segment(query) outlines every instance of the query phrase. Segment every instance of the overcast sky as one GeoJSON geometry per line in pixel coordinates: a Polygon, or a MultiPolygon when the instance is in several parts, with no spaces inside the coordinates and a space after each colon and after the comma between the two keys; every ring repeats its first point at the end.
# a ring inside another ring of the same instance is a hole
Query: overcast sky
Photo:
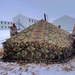
{"type": "Polygon", "coordinates": [[[18,15],[19,14],[21,14],[25,16],[37,19],[42,19],[43,18],[43,14],[46,13],[48,16],[48,21],[51,21],[62,16],[67,15],[68,15],[75,18],[75,0],[0,0],[0,20],[8,21],[12,21],[12,18],[18,15]]]}

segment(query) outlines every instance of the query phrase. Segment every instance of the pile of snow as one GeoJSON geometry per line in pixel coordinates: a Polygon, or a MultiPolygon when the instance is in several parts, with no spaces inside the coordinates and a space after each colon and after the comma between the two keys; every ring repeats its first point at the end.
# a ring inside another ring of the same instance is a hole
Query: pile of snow
{"type": "MultiPolygon", "coordinates": [[[[6,41],[6,39],[10,38],[10,30],[0,30],[0,48],[4,47],[2,46],[2,42],[6,41]]],[[[21,30],[17,31],[20,32],[20,31],[21,30]]]]}
{"type": "Polygon", "coordinates": [[[6,39],[10,38],[10,31],[8,30],[0,30],[0,48],[2,48],[2,41],[3,43],[6,39]]]}
{"type": "Polygon", "coordinates": [[[23,64],[14,63],[4,62],[0,62],[0,75],[74,75],[75,73],[75,57],[74,60],[67,62],[69,63],[61,64],[51,64],[47,65],[42,63],[38,64],[32,64],[34,63],[30,64],[26,64],[22,63],[23,64]]]}

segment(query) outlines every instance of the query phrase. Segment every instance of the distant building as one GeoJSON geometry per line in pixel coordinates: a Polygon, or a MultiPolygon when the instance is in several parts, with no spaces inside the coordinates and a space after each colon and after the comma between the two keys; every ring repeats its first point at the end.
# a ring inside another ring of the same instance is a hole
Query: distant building
{"type": "Polygon", "coordinates": [[[13,18],[13,22],[16,24],[18,29],[23,30],[25,28],[26,28],[31,25],[37,22],[38,22],[38,20],[24,16],[20,14],[18,15],[17,16],[13,18]]]}
{"type": "Polygon", "coordinates": [[[63,16],[53,21],[53,24],[57,26],[59,26],[60,25],[62,29],[63,29],[70,32],[71,30],[72,32],[75,22],[75,18],[65,15],[66,16],[63,16]]]}
{"type": "Polygon", "coordinates": [[[0,30],[9,29],[9,27],[12,23],[13,22],[5,21],[0,21],[0,30]]]}
{"type": "Polygon", "coordinates": [[[7,21],[0,21],[0,30],[4,30],[9,29],[9,26],[13,23],[15,23],[17,27],[17,29],[18,29],[22,30],[35,23],[39,21],[38,20],[24,16],[20,14],[18,15],[13,18],[13,22],[7,21]]]}

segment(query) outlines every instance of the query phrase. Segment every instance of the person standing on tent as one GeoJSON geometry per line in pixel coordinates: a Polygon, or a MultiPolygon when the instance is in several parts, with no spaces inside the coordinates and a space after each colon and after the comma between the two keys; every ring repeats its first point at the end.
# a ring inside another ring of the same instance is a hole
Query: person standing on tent
{"type": "Polygon", "coordinates": [[[74,26],[72,33],[75,33],[75,23],[74,26]]]}
{"type": "Polygon", "coordinates": [[[74,27],[72,33],[69,35],[73,40],[72,46],[75,50],[75,25],[74,23],[74,27]]]}
{"type": "Polygon", "coordinates": [[[10,35],[11,37],[17,34],[18,32],[17,33],[17,28],[14,22],[11,27],[10,25],[10,35]]]}
{"type": "Polygon", "coordinates": [[[14,22],[13,24],[14,34],[15,34],[19,33],[17,32],[17,28],[14,22]]]}

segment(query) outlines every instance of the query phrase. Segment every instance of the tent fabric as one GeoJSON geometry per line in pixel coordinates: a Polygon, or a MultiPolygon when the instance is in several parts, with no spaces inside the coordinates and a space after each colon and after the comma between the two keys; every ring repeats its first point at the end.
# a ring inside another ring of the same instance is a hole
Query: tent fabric
{"type": "Polygon", "coordinates": [[[72,46],[72,44],[74,40],[69,36],[71,34],[67,32],[60,28],[59,28],[52,24],[43,20],[40,20],[40,21],[32,25],[20,32],[15,36],[11,38],[7,39],[8,40],[3,43],[4,50],[4,54],[3,59],[12,61],[16,60],[15,61],[19,60],[17,61],[23,61],[28,63],[31,62],[43,62],[48,63],[62,60],[63,59],[67,58],[73,54],[74,50],[72,46]]]}

